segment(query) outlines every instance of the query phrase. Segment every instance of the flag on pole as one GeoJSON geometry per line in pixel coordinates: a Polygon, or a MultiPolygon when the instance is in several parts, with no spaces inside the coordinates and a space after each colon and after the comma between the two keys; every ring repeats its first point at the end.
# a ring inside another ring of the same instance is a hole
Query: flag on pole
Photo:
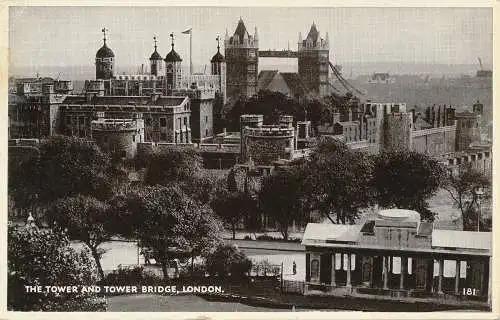
{"type": "Polygon", "coordinates": [[[191,34],[192,30],[192,28],[190,28],[182,32],[182,34],[191,34]]]}

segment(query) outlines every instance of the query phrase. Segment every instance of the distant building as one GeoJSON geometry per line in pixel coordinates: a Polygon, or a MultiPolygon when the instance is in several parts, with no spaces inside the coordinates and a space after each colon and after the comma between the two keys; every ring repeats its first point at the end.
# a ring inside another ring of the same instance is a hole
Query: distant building
{"type": "Polygon", "coordinates": [[[338,296],[349,296],[367,299],[380,299],[398,301],[425,302],[434,301],[444,304],[458,305],[471,304],[488,307],[491,300],[492,284],[490,280],[492,269],[492,232],[455,231],[434,229],[432,223],[421,221],[419,212],[399,209],[380,210],[377,215],[355,225],[323,224],[309,223],[303,236],[302,243],[305,247],[306,255],[305,295],[338,296]],[[468,288],[474,288],[474,292],[464,292],[468,288]]]}
{"type": "Polygon", "coordinates": [[[456,146],[456,151],[462,151],[467,150],[472,143],[481,140],[480,124],[480,120],[481,116],[479,114],[473,113],[469,111],[464,112],[458,113],[457,112],[455,116],[457,121],[457,128],[456,135],[457,133],[456,146]]]}
{"type": "Polygon", "coordinates": [[[299,34],[298,51],[298,73],[301,80],[310,91],[315,94],[322,97],[328,95],[330,91],[328,79],[329,79],[329,40],[328,33],[326,33],[324,38],[322,38],[315,24],[313,23],[307,36],[303,41],[301,34],[299,34]]]}
{"type": "Polygon", "coordinates": [[[114,60],[115,56],[112,50],[107,46],[106,41],[106,31],[107,31],[104,27],[102,30],[104,36],[103,41],[103,45],[97,52],[95,57],[96,73],[96,79],[100,79],[104,80],[113,78],[115,70],[114,60]]]}
{"type": "Polygon", "coordinates": [[[259,40],[256,27],[254,35],[250,35],[241,17],[234,33],[231,37],[226,31],[224,44],[225,50],[225,56],[227,72],[226,76],[227,96],[228,100],[235,101],[242,97],[247,98],[252,96],[257,93],[258,77],[258,56],[259,40]]]}
{"type": "Polygon", "coordinates": [[[368,81],[371,84],[392,84],[396,82],[396,79],[388,73],[374,73],[368,81]]]}
{"type": "Polygon", "coordinates": [[[108,119],[104,118],[106,112],[97,112],[97,120],[91,120],[91,134],[92,138],[99,146],[102,150],[119,156],[123,158],[134,158],[137,153],[137,144],[144,141],[144,122],[141,118],[143,114],[137,113],[134,119],[108,119]]]}

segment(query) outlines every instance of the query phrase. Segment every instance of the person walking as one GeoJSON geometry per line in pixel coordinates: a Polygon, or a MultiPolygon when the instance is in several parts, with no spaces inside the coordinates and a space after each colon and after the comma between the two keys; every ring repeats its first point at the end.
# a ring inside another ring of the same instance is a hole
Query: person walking
{"type": "Polygon", "coordinates": [[[293,261],[292,267],[293,271],[293,275],[296,275],[297,273],[297,266],[295,261],[293,261]]]}

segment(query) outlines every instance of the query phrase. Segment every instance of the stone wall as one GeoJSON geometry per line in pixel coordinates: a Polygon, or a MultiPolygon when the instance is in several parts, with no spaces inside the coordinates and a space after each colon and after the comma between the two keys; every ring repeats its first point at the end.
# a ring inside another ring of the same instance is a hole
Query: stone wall
{"type": "Polygon", "coordinates": [[[383,142],[383,149],[388,150],[408,150],[412,148],[412,114],[405,112],[403,113],[396,113],[386,114],[384,123],[383,142]]]}
{"type": "Polygon", "coordinates": [[[422,153],[426,153],[433,156],[439,156],[445,154],[450,153],[455,151],[456,129],[455,125],[451,126],[447,126],[443,127],[412,131],[412,135],[413,139],[412,146],[413,150],[422,153]]]}

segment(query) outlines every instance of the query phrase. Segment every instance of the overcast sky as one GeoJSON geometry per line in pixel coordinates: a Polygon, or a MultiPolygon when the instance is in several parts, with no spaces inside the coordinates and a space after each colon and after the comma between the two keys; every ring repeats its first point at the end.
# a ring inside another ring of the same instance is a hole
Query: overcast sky
{"type": "Polygon", "coordinates": [[[158,38],[158,50],[163,57],[170,51],[169,33],[174,32],[176,36],[175,48],[188,66],[189,62],[189,36],[180,33],[189,27],[193,27],[193,64],[201,66],[209,63],[209,59],[216,51],[216,35],[223,37],[227,28],[231,36],[241,15],[251,35],[258,28],[260,49],[296,49],[299,31],[305,36],[314,21],[323,37],[328,31],[330,40],[330,58],[335,63],[360,63],[400,61],[407,62],[455,64],[475,64],[479,55],[487,66],[491,66],[493,53],[492,30],[492,10],[487,8],[273,8],[133,7],[10,7],[9,43],[11,51],[10,67],[41,66],[93,65],[95,54],[102,44],[102,27],[108,28],[108,45],[115,53],[117,65],[138,66],[143,63],[147,64],[153,49],[153,34],[158,38]]]}

